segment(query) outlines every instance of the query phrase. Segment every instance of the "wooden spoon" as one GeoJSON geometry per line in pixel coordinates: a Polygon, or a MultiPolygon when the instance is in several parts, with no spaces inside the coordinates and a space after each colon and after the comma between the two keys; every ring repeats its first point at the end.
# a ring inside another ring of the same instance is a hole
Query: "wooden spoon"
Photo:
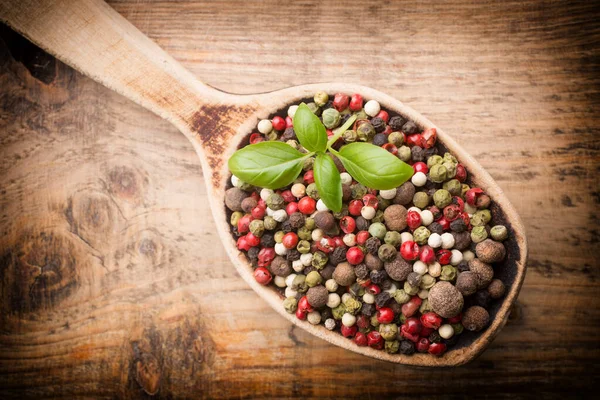
{"type": "Polygon", "coordinates": [[[224,246],[238,272],[249,285],[280,314],[290,322],[340,347],[372,357],[397,363],[422,366],[454,366],[466,363],[481,353],[504,325],[524,279],[527,251],[527,245],[521,221],[513,207],[489,174],[443,131],[437,128],[439,141],[466,167],[474,184],[484,189],[495,203],[494,218],[508,225],[511,238],[506,242],[508,256],[504,263],[496,267],[496,273],[508,286],[505,298],[491,309],[492,323],[482,334],[463,333],[457,345],[440,358],[425,354],[416,354],[412,356],[392,355],[366,347],[359,347],[339,334],[297,319],[284,311],[281,297],[271,288],[262,286],[254,280],[251,267],[242,253],[236,248],[225,213],[224,200],[225,187],[229,175],[226,161],[256,125],[258,121],[291,104],[312,96],[318,89],[332,93],[361,93],[366,99],[375,99],[385,108],[393,110],[414,121],[422,128],[435,127],[429,120],[394,98],[367,87],[338,83],[298,86],[268,93],[249,95],[235,95],[222,92],[201,83],[177,62],[108,5],[100,0],[0,0],[0,16],[7,24],[56,57],[86,75],[121,94],[171,122],[190,140],[200,159],[209,195],[210,205],[224,246]]]}

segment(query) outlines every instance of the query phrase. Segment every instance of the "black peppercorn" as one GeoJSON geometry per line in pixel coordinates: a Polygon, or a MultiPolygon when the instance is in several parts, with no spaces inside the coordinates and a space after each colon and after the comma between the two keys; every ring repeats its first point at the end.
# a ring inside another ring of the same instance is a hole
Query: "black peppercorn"
{"type": "Polygon", "coordinates": [[[360,216],[359,216],[355,218],[356,225],[356,229],[359,231],[364,231],[368,230],[369,224],[369,223],[364,217],[360,216]]]}
{"type": "Polygon", "coordinates": [[[381,242],[379,238],[375,237],[371,237],[365,242],[365,246],[368,252],[374,255],[377,255],[378,250],[381,245],[381,242]]]}
{"type": "Polygon", "coordinates": [[[353,283],[349,288],[349,293],[356,297],[359,297],[359,293],[362,288],[360,284],[358,283],[353,283]]]}
{"type": "Polygon", "coordinates": [[[484,289],[485,290],[480,290],[475,293],[474,298],[474,305],[478,305],[484,308],[488,308],[489,305],[491,301],[491,296],[490,296],[488,291],[484,289]]]}
{"type": "Polygon", "coordinates": [[[442,342],[445,343],[448,348],[453,346],[458,342],[459,338],[458,334],[451,337],[451,338],[442,340],[444,341],[442,342]]]}
{"type": "Polygon", "coordinates": [[[334,265],[336,265],[342,262],[346,261],[346,255],[347,251],[345,247],[336,247],[329,257],[329,262],[334,265]]]}
{"type": "Polygon", "coordinates": [[[424,149],[419,146],[415,146],[411,148],[411,154],[412,160],[416,162],[419,161],[423,161],[424,159],[424,149]]]}
{"type": "Polygon", "coordinates": [[[383,291],[375,296],[375,303],[379,308],[384,307],[387,302],[391,299],[391,295],[389,292],[383,291]]]}
{"type": "Polygon", "coordinates": [[[416,272],[410,272],[407,278],[407,282],[413,287],[418,287],[420,284],[422,277],[423,276],[416,272]]]}
{"type": "Polygon", "coordinates": [[[252,261],[254,261],[258,259],[258,254],[260,250],[258,247],[253,247],[249,249],[247,253],[248,258],[252,261]]]}
{"type": "Polygon", "coordinates": [[[294,229],[293,228],[291,224],[291,221],[288,219],[281,223],[281,230],[286,233],[290,232],[294,229]]]}
{"type": "Polygon", "coordinates": [[[281,137],[281,140],[284,141],[292,140],[296,140],[297,137],[296,136],[294,129],[290,127],[291,128],[286,128],[281,137]]]}
{"type": "Polygon", "coordinates": [[[361,308],[361,312],[362,314],[367,316],[370,317],[375,314],[376,310],[376,308],[374,304],[363,303],[363,304],[361,308]]]}
{"type": "Polygon", "coordinates": [[[289,220],[291,227],[296,230],[303,226],[305,224],[306,218],[301,212],[295,212],[290,215],[289,220]]]}
{"type": "Polygon", "coordinates": [[[457,270],[460,272],[470,271],[470,269],[468,263],[469,262],[462,260],[457,266],[457,270]]]}
{"type": "Polygon", "coordinates": [[[320,272],[320,273],[323,278],[325,282],[326,281],[332,278],[333,273],[335,270],[335,266],[331,264],[327,264],[320,272]]]}
{"type": "Polygon", "coordinates": [[[390,289],[391,289],[393,283],[390,279],[386,279],[385,281],[381,283],[380,287],[382,291],[386,291],[390,289]]]}
{"type": "Polygon", "coordinates": [[[302,273],[303,275],[307,275],[311,272],[316,270],[312,265],[305,267],[302,273]]]}
{"type": "Polygon", "coordinates": [[[402,130],[403,125],[406,123],[406,119],[405,119],[401,116],[395,116],[389,119],[389,126],[391,127],[393,131],[398,131],[402,130]]]}
{"type": "Polygon", "coordinates": [[[354,267],[355,275],[360,279],[365,279],[369,274],[369,270],[365,263],[360,263],[354,267]]]}
{"type": "Polygon", "coordinates": [[[435,331],[431,333],[428,338],[431,343],[440,343],[442,339],[438,332],[436,331],[435,331]]]}
{"type": "Polygon", "coordinates": [[[458,218],[456,219],[450,223],[450,229],[454,232],[461,233],[459,232],[464,232],[466,229],[466,225],[463,219],[462,218],[458,218]]]}
{"type": "Polygon", "coordinates": [[[264,247],[274,247],[276,243],[274,237],[274,235],[270,233],[264,233],[262,237],[260,238],[260,242],[263,248],[264,247]]]}
{"type": "Polygon", "coordinates": [[[427,161],[431,156],[436,155],[438,154],[438,150],[437,147],[431,147],[433,148],[425,149],[424,153],[425,161],[427,161]]]}
{"type": "Polygon", "coordinates": [[[411,121],[409,121],[405,123],[402,128],[402,131],[407,134],[413,134],[417,133],[419,129],[415,123],[411,121]]]}
{"type": "MultiPolygon", "coordinates": [[[[375,117],[371,119],[371,125],[376,129],[374,130],[378,133],[380,133],[384,131],[386,127],[386,123],[385,122],[382,118],[378,117],[375,117]]],[[[386,138],[386,143],[387,141],[387,136],[386,138]]]]}
{"type": "Polygon", "coordinates": [[[408,340],[404,340],[400,342],[400,346],[399,350],[401,354],[407,355],[411,355],[415,353],[415,348],[414,343],[408,340]]]}
{"type": "Polygon", "coordinates": [[[292,262],[300,259],[301,254],[298,250],[294,248],[295,249],[290,249],[286,255],[286,258],[287,260],[292,262]]]}
{"type": "Polygon", "coordinates": [[[320,311],[321,317],[321,319],[324,321],[328,319],[333,317],[331,309],[329,307],[325,307],[320,311]]]}
{"type": "Polygon", "coordinates": [[[384,270],[377,270],[375,271],[371,271],[369,276],[372,282],[376,284],[380,284],[381,283],[386,279],[388,278],[387,272],[384,270]]]}
{"type": "Polygon", "coordinates": [[[372,144],[378,146],[382,146],[389,141],[386,135],[382,133],[379,133],[374,136],[372,144]]]}
{"type": "Polygon", "coordinates": [[[344,184],[342,186],[342,200],[345,202],[347,202],[352,199],[352,190],[350,185],[344,184]]]}
{"type": "Polygon", "coordinates": [[[431,233],[436,233],[440,235],[443,234],[444,230],[443,226],[437,222],[433,222],[427,227],[431,233]]]}

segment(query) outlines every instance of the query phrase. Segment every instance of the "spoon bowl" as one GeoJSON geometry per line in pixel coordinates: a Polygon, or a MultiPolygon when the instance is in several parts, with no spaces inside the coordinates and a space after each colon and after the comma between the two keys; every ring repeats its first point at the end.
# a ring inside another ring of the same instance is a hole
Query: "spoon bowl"
{"type": "Polygon", "coordinates": [[[375,358],[402,364],[421,366],[457,366],[470,361],[483,351],[506,323],[510,308],[516,299],[525,275],[527,252],[527,244],[520,218],[502,191],[486,171],[450,137],[419,113],[388,95],[367,87],[342,83],[324,83],[296,86],[273,92],[249,95],[235,95],[219,91],[202,83],[109,6],[100,0],[0,0],[0,18],[14,29],[67,64],[173,123],[191,142],[201,161],[210,204],[222,243],[240,276],[284,318],[314,335],[345,349],[375,358]],[[318,90],[334,93],[360,93],[364,98],[377,100],[383,108],[394,111],[413,121],[421,128],[436,127],[440,145],[451,152],[467,168],[471,184],[482,188],[493,200],[494,221],[508,226],[510,238],[506,243],[507,257],[502,264],[495,267],[496,273],[507,286],[507,295],[490,309],[491,323],[482,333],[476,333],[464,332],[457,345],[441,357],[424,354],[405,355],[388,353],[357,345],[337,333],[298,319],[284,310],[281,296],[271,288],[260,285],[253,277],[253,269],[244,254],[238,250],[231,234],[224,204],[224,195],[230,174],[227,168],[227,160],[256,126],[257,122],[292,104],[311,97],[318,90]]]}

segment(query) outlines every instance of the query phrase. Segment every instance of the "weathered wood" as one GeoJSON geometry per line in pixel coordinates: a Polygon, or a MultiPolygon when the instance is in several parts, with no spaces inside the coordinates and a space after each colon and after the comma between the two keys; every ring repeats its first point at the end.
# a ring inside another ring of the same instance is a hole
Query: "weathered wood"
{"type": "MultiPolygon", "coordinates": [[[[598,16],[593,3],[456,3],[449,5],[393,4],[385,9],[356,4],[305,3],[278,8],[267,2],[239,5],[232,3],[111,3],[116,9],[207,83],[231,91],[248,93],[312,81],[335,81],[343,67],[344,80],[367,84],[409,102],[451,133],[499,182],[524,219],[530,239],[530,266],[515,318],[477,361],[455,370],[424,370],[391,365],[349,353],[292,328],[265,304],[239,279],[215,236],[197,157],[184,138],[168,124],[53,61],[40,80],[34,55],[23,58],[33,75],[3,48],[0,208],[2,294],[14,295],[15,301],[3,303],[0,343],[0,392],[3,397],[46,396],[141,397],[143,388],[152,391],[153,366],[160,366],[158,397],[275,397],[440,395],[537,393],[549,397],[592,394],[592,383],[598,379],[598,284],[597,255],[598,155],[598,16]],[[40,274],[42,260],[44,269],[32,298],[27,290],[40,274]],[[358,15],[364,15],[360,30],[352,30],[358,15]],[[208,240],[216,244],[199,252],[199,244],[208,240]],[[324,32],[331,32],[332,40],[323,40],[324,32]],[[246,75],[236,74],[242,63],[246,75]],[[23,275],[13,276],[17,264],[23,275]],[[274,80],[273,65],[280,72],[274,80]],[[363,62],[368,54],[375,62],[363,62]]],[[[4,30],[2,40],[16,48],[24,45],[4,30]]]]}

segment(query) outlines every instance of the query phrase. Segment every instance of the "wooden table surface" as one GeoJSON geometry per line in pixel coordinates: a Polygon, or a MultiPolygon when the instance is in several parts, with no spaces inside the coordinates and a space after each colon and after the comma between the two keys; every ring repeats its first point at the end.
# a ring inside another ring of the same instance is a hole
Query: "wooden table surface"
{"type": "Polygon", "coordinates": [[[245,93],[273,90],[296,84],[331,81],[355,82],[384,91],[416,108],[449,133],[487,169],[505,191],[526,224],[530,247],[529,270],[509,323],[485,353],[468,365],[453,369],[418,369],[372,360],[338,348],[291,326],[266,305],[239,277],[222,249],[207,202],[200,164],[190,144],[173,126],[52,58],[2,25],[0,34],[0,398],[143,398],[157,386],[156,398],[307,398],[460,397],[464,396],[560,398],[592,396],[600,375],[600,300],[599,225],[600,181],[600,4],[596,1],[418,1],[406,2],[302,1],[277,4],[271,1],[166,1],[118,0],[109,3],[203,81],[228,92],[245,93]],[[139,366],[146,368],[142,379],[135,378],[139,366]]]}

